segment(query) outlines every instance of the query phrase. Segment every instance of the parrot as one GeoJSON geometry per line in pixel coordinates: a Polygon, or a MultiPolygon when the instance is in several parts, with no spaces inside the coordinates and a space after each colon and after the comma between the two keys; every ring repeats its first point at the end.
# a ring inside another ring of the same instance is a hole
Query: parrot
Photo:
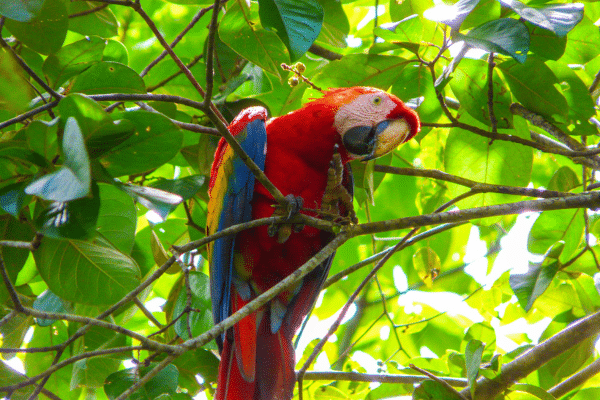
{"type": "MultiPolygon", "coordinates": [[[[241,111],[227,128],[242,148],[290,203],[283,209],[222,137],[218,143],[211,170],[207,216],[207,235],[212,235],[234,225],[271,216],[290,216],[300,213],[323,219],[357,222],[352,204],[353,184],[349,161],[374,159],[388,153],[415,136],[421,130],[418,114],[402,102],[399,98],[380,89],[369,87],[325,89],[324,95],[285,115],[268,119],[265,107],[255,106],[241,111]]],[[[256,312],[247,316],[215,339],[221,356],[219,366],[215,400],[288,400],[292,398],[295,381],[295,354],[292,341],[304,318],[311,310],[326,278],[333,258],[333,254],[292,288],[278,295],[256,312]]],[[[309,226],[284,224],[257,227],[219,238],[208,244],[208,257],[213,318],[216,325],[300,267],[333,239],[333,234],[309,226]]]]}

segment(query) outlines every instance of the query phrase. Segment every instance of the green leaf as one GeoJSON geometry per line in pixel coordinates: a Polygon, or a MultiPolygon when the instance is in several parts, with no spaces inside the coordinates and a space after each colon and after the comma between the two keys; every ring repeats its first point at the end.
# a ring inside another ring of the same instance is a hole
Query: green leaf
{"type": "Polygon", "coordinates": [[[598,56],[598,49],[600,46],[600,32],[598,28],[591,19],[585,15],[581,22],[569,33],[564,56],[559,60],[567,64],[585,64],[598,56]]]}
{"type": "MultiPolygon", "coordinates": [[[[67,311],[64,301],[57,296],[49,290],[46,290],[36,298],[36,299],[33,303],[33,308],[38,311],[52,313],[66,313],[67,311]]],[[[39,326],[43,327],[52,325],[56,321],[51,319],[46,319],[36,318],[36,322],[39,326]]]]}
{"type": "Polygon", "coordinates": [[[61,114],[61,118],[65,120],[69,117],[73,117],[77,119],[83,133],[90,157],[93,159],[99,157],[122,143],[133,135],[136,127],[128,120],[121,120],[113,121],[98,103],[80,94],[71,94],[60,101],[58,108],[61,114]]]}
{"type": "Polygon", "coordinates": [[[535,57],[530,57],[524,65],[511,61],[507,61],[498,65],[511,90],[513,96],[528,109],[544,116],[550,119],[553,115],[566,116],[568,107],[566,99],[553,85],[557,83],[557,78],[544,62],[535,57]]]}
{"type": "Polygon", "coordinates": [[[118,188],[112,185],[103,184],[99,184],[100,192],[100,205],[97,223],[97,232],[101,233],[115,248],[125,254],[130,254],[134,243],[137,218],[136,208],[131,197],[118,188]]]}
{"type": "Polygon", "coordinates": [[[67,202],[52,202],[39,214],[35,221],[37,227],[44,235],[56,238],[71,238],[78,239],[88,237],[93,233],[96,226],[100,204],[98,187],[96,183],[92,181],[92,194],[91,196],[67,202]]]}
{"type": "Polygon", "coordinates": [[[422,22],[416,14],[400,21],[387,24],[382,24],[374,29],[374,33],[388,42],[393,43],[410,51],[417,55],[421,45],[415,35],[420,35],[422,32],[422,22]]]}
{"type": "Polygon", "coordinates": [[[29,102],[33,97],[33,93],[29,87],[29,80],[24,76],[24,72],[14,59],[12,55],[6,50],[3,47],[0,51],[0,109],[3,108],[19,114],[28,108],[29,102]]]}
{"type": "Polygon", "coordinates": [[[583,16],[584,5],[580,3],[566,4],[554,4],[536,8],[527,6],[518,0],[499,0],[505,7],[509,7],[524,19],[538,26],[551,31],[560,37],[564,36],[578,24],[582,20],[583,16]]]}
{"type": "MultiPolygon", "coordinates": [[[[147,382],[137,391],[128,398],[138,400],[153,400],[164,394],[169,394],[176,395],[179,373],[176,367],[172,363],[159,372],[147,382]]],[[[109,399],[113,400],[142,378],[157,365],[152,363],[149,367],[131,368],[113,373],[107,377],[104,386],[104,391],[109,399]]]]}
{"type": "MultiPolygon", "coordinates": [[[[6,20],[5,27],[21,42],[36,52],[47,55],[55,52],[60,49],[65,39],[67,32],[69,23],[68,16],[68,9],[65,0],[45,0],[38,14],[25,22],[21,22],[10,19],[6,20]]],[[[34,3],[36,8],[38,3],[36,0],[34,3]]]]}
{"type": "MultiPolygon", "coordinates": [[[[26,139],[28,147],[35,152],[47,160],[50,160],[59,154],[58,141],[58,135],[59,119],[57,118],[49,122],[48,121],[36,120],[30,123],[25,130],[26,139]]],[[[46,161],[46,167],[48,164],[46,161]]]]}
{"type": "Polygon", "coordinates": [[[568,210],[546,211],[542,212],[535,222],[529,234],[528,241],[528,250],[533,253],[543,254],[553,245],[559,241],[565,241],[565,247],[560,258],[561,262],[567,262],[577,249],[583,238],[584,232],[584,222],[582,210],[568,210]]]}
{"type": "Polygon", "coordinates": [[[149,186],[158,189],[177,195],[182,198],[174,204],[166,204],[168,208],[158,213],[164,218],[175,209],[178,204],[193,197],[202,187],[206,178],[201,175],[193,175],[178,179],[162,179],[152,182],[149,186]]]}
{"type": "MultiPolygon", "coordinates": [[[[532,150],[517,144],[502,141],[494,141],[491,145],[489,139],[480,136],[458,128],[452,128],[448,136],[444,153],[445,172],[485,183],[518,186],[527,186],[530,180],[533,161],[533,154],[532,150]]],[[[485,193],[480,196],[472,196],[458,203],[461,209],[473,207],[491,205],[513,200],[514,196],[491,193],[485,193]]],[[[466,192],[467,188],[452,184],[448,184],[448,195],[452,198],[466,192]]]]}
{"type": "Polygon", "coordinates": [[[425,380],[417,387],[413,393],[412,398],[414,400],[463,400],[463,397],[460,396],[458,392],[439,382],[431,380],[425,380]]]}
{"type": "Polygon", "coordinates": [[[315,0],[259,0],[259,13],[261,24],[268,30],[274,31],[284,43],[289,50],[291,61],[293,62],[300,58],[308,49],[319,35],[323,22],[324,16],[323,7],[315,0]]]}
{"type": "MultiPolygon", "coordinates": [[[[0,216],[0,238],[3,240],[22,241],[29,242],[33,240],[35,234],[30,224],[26,221],[21,221],[9,215],[5,214],[0,216]]],[[[20,272],[23,268],[29,255],[30,251],[26,249],[2,246],[0,250],[9,279],[15,283],[20,272]]],[[[0,301],[4,300],[8,294],[4,285],[0,286],[0,301]]]]}
{"type": "MultiPolygon", "coordinates": [[[[471,116],[480,122],[485,124],[491,126],[489,114],[488,97],[488,64],[482,60],[476,60],[465,58],[456,68],[454,72],[454,77],[449,84],[460,103],[471,116]]],[[[494,111],[499,128],[511,128],[513,116],[509,108],[511,101],[511,97],[507,87],[496,71],[493,72],[493,83],[494,97],[493,99],[494,111]]]]}
{"type": "Polygon", "coordinates": [[[70,14],[78,16],[70,18],[69,23],[69,30],[85,35],[95,35],[106,38],[118,35],[118,23],[114,14],[110,8],[106,7],[97,11],[99,4],[91,1],[79,1],[70,3],[70,14]],[[94,12],[83,15],[76,15],[93,9],[97,9],[94,12]]]}
{"type": "Polygon", "coordinates": [[[483,351],[485,346],[481,341],[475,339],[471,339],[467,344],[465,352],[465,359],[467,371],[467,379],[470,389],[472,397],[474,397],[476,386],[476,380],[478,376],[482,360],[483,351]]]}
{"type": "Polygon", "coordinates": [[[431,287],[434,278],[438,275],[441,268],[441,262],[439,257],[434,250],[428,247],[422,247],[413,254],[413,265],[418,274],[420,279],[425,282],[427,286],[431,287]]]}
{"type": "Polygon", "coordinates": [[[324,13],[323,25],[315,42],[339,48],[343,48],[347,47],[346,39],[350,29],[348,18],[342,6],[341,2],[324,0],[319,0],[324,13]]]}
{"type": "Polygon", "coordinates": [[[41,178],[28,185],[25,191],[28,194],[38,196],[47,200],[53,200],[59,202],[64,202],[80,198],[87,196],[90,192],[91,177],[89,160],[80,128],[75,118],[70,117],[66,122],[62,145],[65,159],[63,166],[57,171],[41,178]]]}
{"type": "Polygon", "coordinates": [[[465,35],[458,33],[455,34],[455,40],[462,40],[470,46],[484,50],[511,56],[516,60],[523,64],[526,60],[530,41],[529,33],[525,24],[520,21],[509,18],[504,18],[487,22],[471,30],[465,35]]]}
{"type": "Polygon", "coordinates": [[[115,303],[140,284],[140,269],[131,258],[97,239],[93,241],[85,241],[64,239],[60,240],[45,237],[34,256],[39,273],[51,290],[62,299],[88,305],[106,305],[115,303]]]}
{"type": "Polygon", "coordinates": [[[543,294],[549,286],[552,280],[560,268],[560,264],[558,258],[564,247],[565,243],[560,241],[552,245],[546,253],[542,262],[536,263],[531,263],[528,272],[524,274],[511,274],[510,279],[510,286],[517,297],[522,307],[528,312],[531,308],[535,300],[543,294]]]}
{"type": "Polygon", "coordinates": [[[545,29],[529,24],[528,26],[530,34],[530,46],[529,51],[544,59],[557,60],[562,57],[565,51],[567,43],[567,37],[560,37],[553,33],[545,29]]]}
{"type": "Polygon", "coordinates": [[[547,186],[548,190],[553,190],[567,192],[579,186],[580,186],[579,179],[578,175],[568,166],[563,166],[555,172],[547,186]]]}
{"type": "Polygon", "coordinates": [[[88,94],[119,93],[134,93],[143,94],[147,92],[142,78],[132,69],[125,65],[116,62],[108,61],[103,61],[94,65],[79,75],[71,88],[71,92],[76,93],[76,92],[88,94]]]}
{"type": "Polygon", "coordinates": [[[47,57],[43,65],[43,71],[51,87],[56,88],[67,80],[77,75],[91,66],[101,61],[104,49],[106,45],[104,40],[98,37],[87,37],[87,38],[70,44],[63,47],[55,53],[47,57]]]}
{"type": "Polygon", "coordinates": [[[521,383],[516,383],[510,388],[517,392],[523,392],[528,393],[542,400],[556,400],[556,397],[555,397],[543,389],[537,386],[531,384],[521,383]]]}
{"type": "MultiPolygon", "coordinates": [[[[197,336],[211,328],[213,324],[212,317],[210,291],[210,282],[208,276],[200,272],[191,271],[189,275],[189,284],[191,291],[191,306],[198,310],[190,312],[189,317],[184,316],[175,323],[174,328],[177,335],[183,339],[190,339],[188,332],[188,322],[193,337],[197,336]]],[[[177,318],[185,309],[187,302],[187,295],[186,291],[183,287],[179,293],[173,312],[173,318],[177,318]]]]}
{"type": "Polygon", "coordinates": [[[201,348],[189,351],[176,359],[173,363],[177,368],[179,372],[179,385],[185,387],[192,393],[195,388],[201,389],[195,377],[198,373],[205,381],[210,382],[216,381],[218,372],[219,360],[212,351],[201,348]]]}
{"type": "Polygon", "coordinates": [[[171,160],[179,151],[182,145],[183,136],[179,128],[168,119],[160,114],[138,110],[121,114],[122,118],[131,121],[135,127],[135,133],[119,145],[110,149],[99,158],[101,164],[112,176],[119,176],[135,174],[145,172],[158,167],[171,160]]]}
{"type": "Polygon", "coordinates": [[[258,26],[258,16],[242,2],[237,2],[228,7],[226,14],[219,25],[219,38],[237,53],[282,80],[279,64],[289,61],[289,54],[284,45],[275,33],[266,30],[258,26]]]}
{"type": "Polygon", "coordinates": [[[106,46],[103,55],[103,61],[111,61],[120,63],[124,65],[128,65],[129,56],[127,49],[124,44],[118,41],[110,39],[106,41],[106,46]]]}
{"type": "Polygon", "coordinates": [[[43,5],[46,0],[13,0],[9,1],[0,2],[0,15],[13,20],[21,22],[28,22],[40,14],[43,5]]]}
{"type": "Polygon", "coordinates": [[[25,203],[27,203],[30,197],[26,195],[24,189],[28,182],[21,182],[8,185],[0,189],[0,207],[5,211],[13,216],[17,217],[25,203]]]}
{"type": "Polygon", "coordinates": [[[313,398],[316,400],[347,400],[348,396],[340,390],[332,386],[324,386],[326,385],[320,387],[315,390],[313,398]]]}
{"type": "Polygon", "coordinates": [[[591,125],[588,120],[597,113],[594,108],[594,101],[590,95],[588,88],[578,75],[568,66],[563,63],[554,61],[548,61],[547,64],[556,77],[559,84],[561,92],[567,101],[568,107],[568,117],[575,127],[572,134],[589,135],[597,134],[597,130],[595,126],[591,125]]]}
{"type": "MultiPolygon", "coordinates": [[[[313,78],[313,82],[318,86],[325,88],[334,87],[367,86],[371,86],[386,90],[390,87],[395,80],[403,73],[404,68],[408,65],[409,61],[403,58],[394,56],[382,55],[351,54],[344,57],[340,60],[333,61],[324,66],[317,75],[313,78]]],[[[305,92],[304,98],[316,97],[317,92],[311,89],[305,92]]]]}

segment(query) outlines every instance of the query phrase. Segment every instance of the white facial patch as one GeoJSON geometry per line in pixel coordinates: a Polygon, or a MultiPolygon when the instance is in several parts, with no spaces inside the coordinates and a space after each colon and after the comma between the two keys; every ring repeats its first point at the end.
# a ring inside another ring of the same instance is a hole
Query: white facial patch
{"type": "Polygon", "coordinates": [[[385,120],[391,111],[397,106],[384,91],[373,93],[368,93],[360,95],[350,103],[340,107],[335,115],[334,124],[335,129],[342,135],[350,129],[357,126],[364,126],[369,125],[373,126],[385,120]]]}

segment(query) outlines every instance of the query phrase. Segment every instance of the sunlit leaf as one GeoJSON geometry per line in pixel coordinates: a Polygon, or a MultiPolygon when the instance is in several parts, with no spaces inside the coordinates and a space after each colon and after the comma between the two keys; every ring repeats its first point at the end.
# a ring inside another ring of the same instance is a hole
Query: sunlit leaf
{"type": "Polygon", "coordinates": [[[576,25],[582,20],[583,16],[584,5],[580,3],[566,4],[562,5],[554,4],[541,7],[531,7],[524,4],[518,0],[499,0],[505,7],[509,7],[524,19],[536,25],[551,31],[560,36],[564,36],[576,25]]]}
{"type": "Polygon", "coordinates": [[[90,192],[91,177],[89,160],[82,133],[78,124],[74,118],[70,117],[66,122],[62,146],[65,159],[64,164],[59,170],[43,177],[35,181],[26,187],[25,192],[30,195],[35,195],[45,199],[60,202],[64,202],[80,198],[87,196],[90,192]]]}

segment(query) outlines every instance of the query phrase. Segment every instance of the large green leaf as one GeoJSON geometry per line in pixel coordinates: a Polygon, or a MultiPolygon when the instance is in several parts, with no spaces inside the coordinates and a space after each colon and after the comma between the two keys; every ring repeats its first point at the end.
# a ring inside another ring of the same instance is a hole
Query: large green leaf
{"type": "Polygon", "coordinates": [[[583,238],[584,232],[584,219],[581,209],[569,210],[544,211],[536,220],[529,234],[528,241],[528,250],[534,253],[543,254],[552,246],[559,241],[564,241],[565,245],[560,258],[561,262],[566,262],[575,252],[578,248],[583,238]]]}
{"type": "Polygon", "coordinates": [[[135,128],[133,124],[128,120],[121,120],[113,121],[98,103],[80,94],[72,94],[61,100],[58,108],[61,114],[62,120],[72,117],[76,118],[81,128],[87,147],[89,154],[92,159],[96,158],[122,143],[134,134],[135,128]]]}
{"type": "Polygon", "coordinates": [[[455,34],[455,40],[462,40],[467,44],[473,47],[488,51],[511,56],[520,63],[524,63],[527,58],[527,53],[529,49],[530,40],[529,33],[525,24],[520,21],[509,18],[504,18],[488,22],[471,30],[465,35],[458,33],[455,34]]]}
{"type": "Polygon", "coordinates": [[[21,68],[8,51],[3,48],[0,51],[0,108],[12,111],[16,113],[20,113],[26,110],[30,101],[34,95],[29,86],[29,80],[25,77],[21,68]]]}
{"type": "Polygon", "coordinates": [[[37,227],[44,235],[56,238],[70,238],[79,239],[87,237],[93,233],[96,226],[100,204],[98,186],[94,180],[91,185],[91,195],[78,199],[66,202],[51,202],[44,210],[40,212],[35,221],[37,227]]]}
{"type": "Polygon", "coordinates": [[[90,188],[91,180],[89,158],[86,150],[82,133],[75,118],[69,117],[66,122],[62,145],[65,159],[64,164],[58,171],[47,175],[31,183],[25,190],[26,194],[35,195],[47,200],[51,200],[59,202],[64,202],[84,197],[90,193],[90,188]]]}
{"type": "Polygon", "coordinates": [[[333,47],[344,48],[347,46],[346,39],[350,29],[348,18],[342,6],[341,2],[324,0],[319,0],[324,13],[323,25],[322,26],[319,35],[316,40],[317,43],[322,43],[333,47]]]}
{"type": "MultiPolygon", "coordinates": [[[[200,272],[189,272],[189,283],[191,290],[191,306],[196,310],[189,313],[189,317],[186,315],[178,319],[174,326],[175,331],[180,338],[189,339],[188,328],[191,332],[193,337],[197,336],[211,328],[213,324],[211,308],[210,288],[210,284],[208,276],[200,272]]],[[[177,318],[184,310],[188,301],[186,290],[182,288],[175,304],[173,312],[173,318],[177,318]]]]}
{"type": "Polygon", "coordinates": [[[598,49],[600,46],[600,32],[594,22],[588,16],[584,16],[581,22],[568,34],[568,38],[564,56],[559,60],[567,64],[586,64],[591,60],[598,56],[598,49]]]}
{"type": "MultiPolygon", "coordinates": [[[[490,143],[489,139],[458,128],[452,128],[448,137],[445,149],[444,158],[445,172],[484,183],[518,186],[527,186],[531,173],[533,158],[533,153],[531,149],[517,144],[503,141],[495,141],[490,143]]],[[[462,208],[491,205],[516,199],[513,196],[491,193],[486,193],[463,200],[458,204],[462,208]]],[[[449,184],[449,196],[454,197],[466,192],[467,188],[453,184],[449,184]]]]}
{"type": "MultiPolygon", "coordinates": [[[[449,83],[453,92],[459,101],[462,107],[474,118],[487,125],[491,125],[490,121],[488,101],[488,65],[484,60],[463,59],[459,66],[457,66],[454,72],[454,78],[449,83]]],[[[509,128],[512,124],[512,114],[509,109],[511,102],[511,96],[505,84],[496,72],[494,72],[493,81],[494,99],[493,97],[494,112],[497,122],[498,128],[509,128]]]]}
{"type": "Polygon", "coordinates": [[[426,380],[419,384],[413,393],[412,399],[415,400],[457,400],[464,399],[459,393],[454,391],[448,386],[436,381],[430,380],[426,380]]]}
{"type": "Polygon", "coordinates": [[[125,254],[129,254],[132,250],[135,238],[135,234],[137,218],[136,210],[132,198],[118,188],[112,185],[103,184],[99,184],[100,192],[100,206],[97,224],[97,231],[99,232],[120,251],[125,254]]]}
{"type": "Polygon", "coordinates": [[[308,49],[319,35],[323,23],[324,15],[323,9],[317,0],[259,0],[259,10],[260,20],[263,27],[276,33],[288,48],[292,62],[301,57],[308,49]]]}
{"type": "Polygon", "coordinates": [[[582,20],[583,16],[584,5],[580,3],[566,4],[554,4],[541,7],[530,7],[517,0],[499,0],[505,7],[509,7],[524,19],[536,25],[553,32],[558,36],[564,36],[582,20]]]}
{"type": "Polygon", "coordinates": [[[560,267],[558,259],[565,246],[565,242],[559,241],[554,244],[549,248],[544,256],[543,261],[536,263],[531,263],[528,272],[524,274],[516,274],[512,273],[510,277],[510,286],[517,297],[521,306],[528,312],[533,305],[534,301],[546,291],[560,267]]]}
{"type": "Polygon", "coordinates": [[[66,300],[89,305],[106,305],[114,303],[119,300],[140,283],[140,269],[132,259],[100,240],[88,241],[44,238],[40,246],[34,255],[38,271],[52,292],[66,300]]]}
{"type": "Polygon", "coordinates": [[[573,134],[586,135],[593,135],[598,133],[597,128],[590,123],[589,119],[595,115],[594,101],[590,95],[588,88],[577,74],[568,66],[563,63],[548,60],[547,64],[556,77],[562,94],[566,99],[568,106],[568,116],[574,126],[573,134]]]}
{"type": "MultiPolygon", "coordinates": [[[[49,290],[46,290],[41,294],[37,297],[33,303],[33,308],[37,310],[42,312],[57,313],[66,313],[67,309],[66,305],[64,301],[49,290]]],[[[56,320],[48,319],[36,318],[36,322],[39,326],[43,327],[52,325],[56,320]]]]}
{"type": "Polygon", "coordinates": [[[69,19],[69,30],[85,35],[95,35],[106,38],[117,35],[119,25],[114,14],[110,8],[106,7],[98,11],[98,3],[90,1],[79,1],[70,3],[70,15],[78,15],[69,19]],[[94,12],[85,14],[83,13],[96,8],[94,12]]]}
{"type": "Polygon", "coordinates": [[[5,27],[21,42],[33,50],[42,54],[51,54],[60,49],[66,37],[69,22],[68,19],[68,8],[65,0],[45,0],[40,11],[35,17],[23,22],[12,20],[6,20],[5,27]]]}
{"type": "MultiPolygon", "coordinates": [[[[397,78],[401,75],[403,70],[409,61],[403,58],[395,56],[358,54],[351,54],[339,60],[331,62],[321,69],[319,73],[313,78],[313,82],[318,86],[326,88],[357,86],[372,86],[387,90],[397,78]]],[[[315,90],[306,90],[304,97],[315,97],[315,90]]]]}
{"type": "Polygon", "coordinates": [[[270,73],[281,79],[280,64],[284,62],[289,62],[289,55],[288,51],[275,33],[266,30],[258,26],[258,17],[252,9],[247,8],[244,2],[238,1],[231,5],[228,9],[219,26],[219,38],[232,49],[243,57],[259,66],[270,73]]]}
{"type": "Polygon", "coordinates": [[[78,76],[70,91],[76,93],[76,92],[88,94],[117,93],[146,93],[145,85],[142,78],[132,69],[125,65],[116,62],[108,61],[103,61],[94,65],[78,76]]]}
{"type": "Polygon", "coordinates": [[[40,14],[43,5],[46,0],[13,0],[9,1],[4,1],[0,2],[0,15],[13,20],[21,22],[28,22],[40,14]]]}
{"type": "MultiPolygon", "coordinates": [[[[171,395],[164,398],[174,398],[176,393],[179,374],[177,368],[173,365],[168,365],[146,383],[129,398],[139,400],[150,400],[155,399],[164,394],[171,395]]],[[[113,400],[153,369],[155,366],[154,364],[147,367],[131,368],[114,373],[107,377],[104,387],[104,391],[109,399],[113,400]]]]}
{"type": "Polygon", "coordinates": [[[114,176],[129,175],[148,171],[158,167],[172,159],[179,151],[182,145],[183,136],[179,128],[168,119],[160,114],[139,110],[120,114],[122,118],[131,121],[135,127],[135,133],[121,144],[106,151],[99,159],[103,167],[114,176]]]}
{"type": "Polygon", "coordinates": [[[56,88],[67,80],[77,75],[92,65],[101,61],[106,41],[98,37],[88,37],[88,38],[75,42],[63,47],[54,54],[48,56],[43,65],[43,70],[48,82],[52,87],[56,88]]]}
{"type": "Polygon", "coordinates": [[[520,64],[513,61],[507,61],[499,64],[498,66],[509,86],[514,97],[528,109],[542,115],[550,118],[554,115],[562,116],[566,116],[568,108],[566,98],[553,86],[557,83],[557,78],[546,64],[536,57],[529,57],[525,64],[520,64]]]}

